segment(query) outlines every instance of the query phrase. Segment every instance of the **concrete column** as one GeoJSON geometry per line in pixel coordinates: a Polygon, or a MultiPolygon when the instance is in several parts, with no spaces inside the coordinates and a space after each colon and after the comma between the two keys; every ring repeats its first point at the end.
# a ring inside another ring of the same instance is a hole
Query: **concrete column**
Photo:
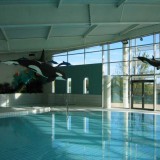
{"type": "Polygon", "coordinates": [[[123,104],[124,108],[128,108],[129,107],[128,102],[128,86],[129,88],[128,81],[128,52],[126,46],[127,48],[127,44],[128,42],[127,41],[123,41],[123,76],[124,74],[123,79],[123,104]]]}
{"type": "MultiPolygon", "coordinates": [[[[156,74],[155,76],[156,72],[156,68],[154,66],[154,94],[153,92],[154,96],[154,110],[158,109],[157,108],[157,92],[156,79],[156,74]]],[[[157,55],[156,50],[156,36],[154,33],[153,38],[153,44],[154,42],[153,46],[154,52],[154,56],[155,58],[159,56],[157,55]]]]}
{"type": "MultiPolygon", "coordinates": [[[[107,53],[108,57],[108,67],[107,65],[108,71],[108,75],[105,75],[104,72],[104,68],[105,68],[104,64],[105,66],[104,61],[104,46],[102,46],[102,108],[111,108],[111,83],[110,68],[110,62],[109,64],[110,60],[110,57],[109,52],[107,53]]],[[[109,46],[108,47],[109,49],[109,46]]]]}
{"type": "Polygon", "coordinates": [[[109,74],[108,76],[104,76],[104,96],[103,107],[106,108],[111,108],[111,77],[109,74]]]}

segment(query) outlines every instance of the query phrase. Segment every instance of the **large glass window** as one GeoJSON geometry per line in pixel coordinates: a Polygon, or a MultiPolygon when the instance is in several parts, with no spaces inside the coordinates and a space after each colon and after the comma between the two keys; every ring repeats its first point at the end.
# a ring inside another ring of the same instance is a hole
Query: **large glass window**
{"type": "MultiPolygon", "coordinates": [[[[58,64],[61,63],[64,61],[67,62],[67,52],[63,53],[61,53],[53,56],[52,60],[58,63],[58,64]]],[[[53,66],[55,66],[58,65],[53,63],[53,66]]]]}
{"type": "MultiPolygon", "coordinates": [[[[67,61],[73,65],[93,64],[98,63],[102,63],[103,61],[103,75],[111,75],[112,77],[112,96],[111,94],[112,99],[112,103],[123,103],[122,99],[123,97],[123,80],[126,75],[131,79],[138,80],[142,80],[147,78],[151,79],[155,79],[153,75],[155,74],[159,76],[160,72],[160,70],[147,63],[141,62],[143,61],[138,60],[138,56],[147,57],[145,58],[152,59],[154,55],[155,59],[160,61],[160,34],[153,34],[155,35],[150,35],[146,36],[138,37],[134,39],[128,40],[128,43],[125,49],[122,42],[119,42],[110,44],[106,44],[102,46],[95,46],[87,48],[83,48],[78,50],[65,52],[60,54],[54,55],[54,61],[60,63],[63,61],[67,61]],[[125,56],[125,51],[127,55],[127,57],[123,57],[125,56]]],[[[84,82],[84,86],[83,90],[85,94],[89,93],[89,79],[85,77],[84,82]]],[[[158,105],[160,100],[159,91],[159,82],[160,77],[159,77],[157,79],[156,77],[157,83],[156,88],[157,96],[157,103],[158,105]]]]}
{"type": "Polygon", "coordinates": [[[97,46],[93,47],[85,48],[85,64],[89,64],[102,63],[102,46],[97,46]]]}
{"type": "Polygon", "coordinates": [[[136,45],[141,45],[148,44],[152,44],[153,42],[153,35],[149,35],[149,36],[140,37],[136,39],[136,45]]]}
{"type": "Polygon", "coordinates": [[[84,54],[80,53],[82,54],[76,54],[70,55],[69,53],[68,58],[68,62],[72,65],[80,65],[84,64],[84,54]]]}
{"type": "Polygon", "coordinates": [[[110,44],[110,49],[115,49],[122,48],[123,47],[122,42],[116,42],[118,43],[114,43],[110,44]]]}
{"type": "Polygon", "coordinates": [[[96,52],[91,52],[85,53],[85,64],[89,64],[102,63],[102,51],[94,51],[96,52]]]}
{"type": "Polygon", "coordinates": [[[68,52],[68,62],[72,65],[80,65],[84,64],[84,49],[78,49],[80,50],[76,50],[68,52]]]}
{"type": "Polygon", "coordinates": [[[85,52],[87,53],[91,52],[100,51],[102,50],[102,46],[95,46],[93,47],[85,48],[85,52]]]}
{"type": "Polygon", "coordinates": [[[115,62],[122,61],[123,57],[123,49],[122,48],[120,49],[114,49],[110,50],[110,62],[115,62]]]}

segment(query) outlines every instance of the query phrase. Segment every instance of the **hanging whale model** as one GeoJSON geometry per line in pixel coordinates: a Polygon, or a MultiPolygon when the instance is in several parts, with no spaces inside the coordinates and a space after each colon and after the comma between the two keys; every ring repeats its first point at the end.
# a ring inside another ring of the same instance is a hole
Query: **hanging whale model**
{"type": "Polygon", "coordinates": [[[56,80],[54,79],[62,80],[66,80],[66,76],[64,72],[59,69],[58,67],[54,67],[44,61],[44,58],[42,59],[44,53],[43,51],[41,57],[39,61],[35,60],[30,60],[26,58],[22,58],[15,60],[2,61],[0,62],[5,64],[12,65],[19,65],[27,68],[32,70],[33,71],[37,74],[45,78],[46,78],[46,82],[50,82],[56,80]]]}
{"type": "Polygon", "coordinates": [[[160,68],[160,61],[156,60],[153,55],[152,59],[149,59],[145,57],[142,57],[138,56],[137,58],[142,61],[142,62],[147,63],[157,68],[158,71],[160,68]]]}

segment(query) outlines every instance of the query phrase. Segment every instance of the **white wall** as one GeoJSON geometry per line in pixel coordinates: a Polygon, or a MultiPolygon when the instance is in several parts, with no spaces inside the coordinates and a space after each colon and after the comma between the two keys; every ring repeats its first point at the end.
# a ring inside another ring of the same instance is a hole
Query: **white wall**
{"type": "Polygon", "coordinates": [[[78,95],[66,94],[42,94],[25,94],[17,93],[15,94],[0,94],[0,106],[3,107],[22,106],[37,106],[35,105],[42,106],[66,106],[66,100],[68,100],[68,105],[73,106],[86,106],[97,107],[101,107],[102,105],[102,99],[101,95],[82,95],[76,94],[78,95]]]}

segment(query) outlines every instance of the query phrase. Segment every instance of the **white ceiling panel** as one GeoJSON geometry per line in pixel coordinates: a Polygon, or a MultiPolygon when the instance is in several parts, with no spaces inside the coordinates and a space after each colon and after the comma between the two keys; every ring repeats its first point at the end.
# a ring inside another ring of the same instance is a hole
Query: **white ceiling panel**
{"type": "Polygon", "coordinates": [[[41,51],[43,49],[47,51],[55,52],[65,50],[91,46],[98,44],[110,43],[136,37],[160,32],[160,0],[89,0],[0,0],[0,53],[41,51]]]}

